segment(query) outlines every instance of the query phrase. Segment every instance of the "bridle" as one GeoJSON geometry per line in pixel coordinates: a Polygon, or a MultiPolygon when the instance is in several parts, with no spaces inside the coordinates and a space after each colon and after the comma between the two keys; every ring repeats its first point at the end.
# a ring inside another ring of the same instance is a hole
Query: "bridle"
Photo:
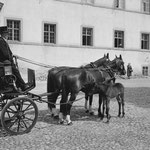
{"type": "Polygon", "coordinates": [[[120,59],[118,61],[118,58],[114,59],[114,60],[109,63],[111,64],[108,64],[109,68],[111,68],[113,72],[117,73],[118,72],[123,71],[121,70],[125,67],[123,67],[124,62],[120,59]],[[116,61],[116,59],[117,59],[117,60],[116,61]]]}

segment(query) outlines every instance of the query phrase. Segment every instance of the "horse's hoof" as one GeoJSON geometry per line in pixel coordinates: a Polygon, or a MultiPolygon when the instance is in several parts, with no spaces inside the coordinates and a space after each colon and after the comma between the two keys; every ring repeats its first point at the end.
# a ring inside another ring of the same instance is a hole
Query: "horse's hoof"
{"type": "Polygon", "coordinates": [[[90,112],[90,115],[94,115],[94,112],[90,112]]]}
{"type": "Polygon", "coordinates": [[[109,120],[107,120],[106,123],[109,124],[109,120]]]}
{"type": "Polygon", "coordinates": [[[103,119],[102,118],[98,118],[97,121],[102,121],[103,119]]]}
{"type": "Polygon", "coordinates": [[[59,121],[58,124],[64,124],[64,121],[59,121]]]}
{"type": "Polygon", "coordinates": [[[104,115],[102,115],[98,114],[98,117],[102,119],[104,118],[104,115]]]}
{"type": "Polygon", "coordinates": [[[57,115],[52,117],[55,119],[59,119],[59,116],[57,115]]]}
{"type": "Polygon", "coordinates": [[[89,110],[84,111],[87,113],[89,113],[89,110]]]}
{"type": "Polygon", "coordinates": [[[72,124],[74,123],[70,122],[66,124],[69,126],[74,125],[72,124]]]}

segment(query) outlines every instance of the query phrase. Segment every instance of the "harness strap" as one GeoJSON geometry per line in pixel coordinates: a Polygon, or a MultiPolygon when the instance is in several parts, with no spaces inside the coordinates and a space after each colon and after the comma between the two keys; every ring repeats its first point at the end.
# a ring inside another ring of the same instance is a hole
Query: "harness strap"
{"type": "Polygon", "coordinates": [[[90,62],[91,67],[93,68],[97,68],[97,66],[94,62],[90,62]]]}

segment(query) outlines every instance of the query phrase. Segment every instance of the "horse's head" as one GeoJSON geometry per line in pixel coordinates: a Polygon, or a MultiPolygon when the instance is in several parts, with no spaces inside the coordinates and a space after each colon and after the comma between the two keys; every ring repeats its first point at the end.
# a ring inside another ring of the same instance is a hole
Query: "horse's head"
{"type": "Polygon", "coordinates": [[[112,61],[111,60],[110,65],[113,69],[113,71],[121,75],[125,75],[126,73],[126,72],[123,60],[121,54],[120,57],[115,56],[117,57],[112,61]]]}
{"type": "Polygon", "coordinates": [[[108,52],[106,56],[105,53],[103,57],[99,59],[94,62],[91,62],[91,66],[92,65],[95,67],[106,66],[108,64],[109,60],[109,54],[108,52]]]}

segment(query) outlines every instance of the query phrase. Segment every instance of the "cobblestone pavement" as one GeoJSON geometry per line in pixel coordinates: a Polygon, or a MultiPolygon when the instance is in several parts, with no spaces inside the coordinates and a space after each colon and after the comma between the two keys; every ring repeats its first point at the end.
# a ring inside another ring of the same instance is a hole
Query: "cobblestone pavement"
{"type": "MultiPolygon", "coordinates": [[[[71,117],[73,122],[73,126],[59,125],[57,124],[57,120],[53,120],[48,114],[47,105],[43,103],[37,104],[39,109],[39,113],[38,120],[35,126],[30,133],[22,135],[14,136],[4,135],[0,129],[0,150],[29,150],[27,149],[34,150],[150,150],[150,93],[150,79],[139,79],[123,80],[119,79],[118,82],[122,82],[125,86],[125,113],[126,111],[125,118],[117,118],[118,107],[117,103],[115,99],[111,101],[110,105],[110,109],[111,119],[109,124],[105,123],[106,119],[100,121],[97,117],[97,110],[98,98],[95,94],[94,98],[93,105],[95,115],[91,116],[85,113],[84,108],[84,100],[79,101],[74,103],[71,113],[71,117]]],[[[40,83],[34,91],[36,93],[40,93],[45,92],[46,83],[40,83]]]]}

